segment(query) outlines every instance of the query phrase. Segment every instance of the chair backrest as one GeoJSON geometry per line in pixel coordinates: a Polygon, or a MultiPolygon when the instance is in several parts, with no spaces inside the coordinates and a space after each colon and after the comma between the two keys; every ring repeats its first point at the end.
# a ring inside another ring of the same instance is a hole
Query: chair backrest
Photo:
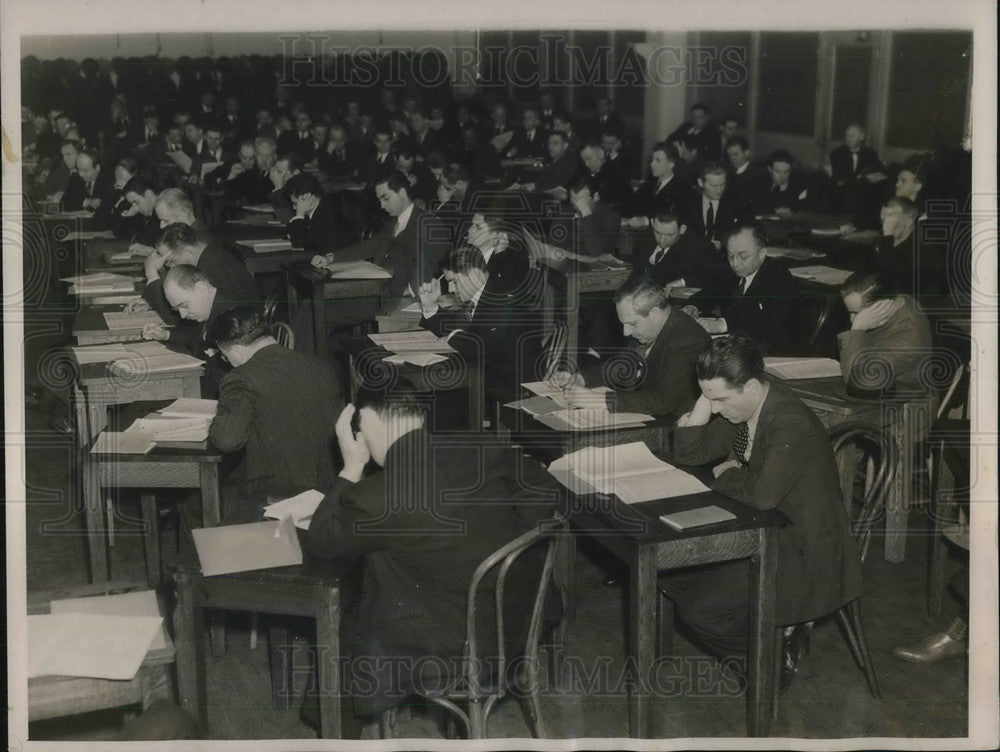
{"type": "Polygon", "coordinates": [[[272,334],[277,341],[279,345],[288,349],[294,349],[295,340],[294,333],[290,325],[284,322],[278,321],[270,325],[272,334]]]}
{"type": "Polygon", "coordinates": [[[843,498],[848,515],[851,520],[851,531],[859,546],[863,562],[866,556],[873,525],[883,514],[886,497],[895,477],[895,464],[893,460],[897,453],[894,440],[888,433],[881,431],[872,425],[856,421],[850,421],[830,427],[827,432],[833,448],[841,478],[843,498]],[[860,501],[855,504],[854,491],[860,468],[864,470],[865,478],[860,501]]]}
{"type": "Polygon", "coordinates": [[[963,364],[954,374],[947,390],[942,398],[937,411],[936,418],[940,420],[948,416],[951,410],[960,408],[961,412],[960,418],[969,419],[969,370],[968,366],[963,364]]]}
{"type": "Polygon", "coordinates": [[[279,293],[275,291],[272,295],[268,296],[264,303],[263,312],[264,319],[269,325],[275,322],[277,309],[279,301],[279,293]]]}
{"type": "Polygon", "coordinates": [[[504,592],[509,571],[518,557],[535,546],[545,544],[547,548],[530,617],[523,659],[530,662],[537,660],[538,645],[543,627],[544,605],[552,575],[559,536],[566,533],[567,521],[558,515],[548,522],[540,524],[494,552],[477,567],[470,582],[467,599],[465,684],[469,699],[481,699],[488,694],[498,699],[504,696],[506,689],[507,660],[504,615],[504,592]],[[477,605],[483,581],[493,569],[498,573],[492,587],[495,611],[497,644],[499,652],[497,658],[497,687],[491,692],[481,685],[481,669],[491,657],[480,655],[477,633],[477,605]]]}

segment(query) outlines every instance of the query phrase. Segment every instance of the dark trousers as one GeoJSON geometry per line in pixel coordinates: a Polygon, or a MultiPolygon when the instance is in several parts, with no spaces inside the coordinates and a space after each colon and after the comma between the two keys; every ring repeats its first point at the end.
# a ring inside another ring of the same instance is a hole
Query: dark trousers
{"type": "Polygon", "coordinates": [[[694,639],[710,652],[721,657],[747,653],[749,629],[749,559],[685,569],[660,575],[659,586],[675,604],[678,619],[694,639]]]}

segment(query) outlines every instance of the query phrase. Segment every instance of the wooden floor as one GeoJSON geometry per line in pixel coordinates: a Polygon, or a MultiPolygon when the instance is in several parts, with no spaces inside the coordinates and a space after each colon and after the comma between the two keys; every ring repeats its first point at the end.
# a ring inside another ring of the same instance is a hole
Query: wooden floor
{"type": "MultiPolygon", "coordinates": [[[[881,538],[874,540],[865,571],[864,620],[884,698],[873,701],[835,623],[828,621],[816,625],[810,655],[804,659],[800,675],[780,702],[774,736],[807,738],[965,736],[967,727],[967,670],[963,659],[925,667],[899,662],[888,653],[892,647],[946,626],[959,608],[949,597],[943,617],[929,617],[926,608],[926,525],[919,512],[912,512],[906,562],[899,565],[886,564],[880,557],[881,538]]],[[[584,544],[578,561],[578,615],[567,636],[565,670],[560,677],[547,677],[542,707],[546,722],[558,738],[627,736],[627,696],[624,681],[624,587],[603,584],[609,574],[620,574],[615,564],[584,544]]],[[[30,592],[87,583],[85,542],[81,516],[73,510],[78,493],[70,439],[49,430],[47,413],[28,410],[27,417],[27,585],[30,592]]],[[[272,707],[264,641],[252,652],[249,647],[249,623],[231,614],[227,653],[207,663],[210,739],[316,738],[316,731],[299,718],[301,698],[294,700],[290,710],[272,707]]],[[[675,640],[674,659],[665,662],[657,678],[662,688],[655,710],[655,731],[660,737],[739,737],[745,734],[744,696],[730,691],[715,663],[682,639],[675,640]]],[[[109,712],[31,725],[30,739],[75,740],[114,738],[127,718],[122,712],[109,712]]],[[[128,522],[120,520],[112,552],[112,577],[142,581],[144,574],[141,540],[128,522]]],[[[441,738],[440,713],[417,706],[400,715],[398,736],[441,738]]],[[[507,700],[496,709],[488,729],[492,737],[524,737],[528,732],[516,700],[507,700]]],[[[34,375],[42,338],[29,339],[28,376],[34,375]]],[[[118,509],[120,516],[138,517],[137,505],[125,498],[118,509]]],[[[162,538],[167,554],[176,543],[168,530],[162,538]]]]}

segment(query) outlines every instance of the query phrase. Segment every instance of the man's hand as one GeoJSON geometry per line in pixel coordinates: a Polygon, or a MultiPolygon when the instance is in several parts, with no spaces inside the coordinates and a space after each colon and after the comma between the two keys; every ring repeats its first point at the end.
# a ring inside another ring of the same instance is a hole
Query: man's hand
{"type": "Polygon", "coordinates": [[[555,372],[550,380],[551,386],[558,389],[565,390],[584,386],[584,378],[579,374],[561,370],[555,372]]]}
{"type": "Polygon", "coordinates": [[[91,210],[96,211],[101,207],[102,199],[96,197],[92,197],[83,200],[82,204],[83,208],[91,210]]]}
{"type": "Polygon", "coordinates": [[[135,216],[138,212],[138,208],[134,205],[130,205],[129,208],[121,212],[121,217],[128,217],[135,216]]]}
{"type": "Polygon", "coordinates": [[[649,221],[648,217],[642,216],[634,216],[626,219],[622,222],[624,226],[630,229],[641,229],[646,227],[649,225],[649,221]]]}
{"type": "Polygon", "coordinates": [[[711,404],[707,397],[701,395],[690,412],[683,415],[677,422],[677,427],[688,427],[704,425],[708,422],[711,417],[711,404]]]}
{"type": "Polygon", "coordinates": [[[129,302],[125,305],[124,310],[125,313],[140,313],[150,311],[150,304],[145,300],[140,298],[129,302]]]}
{"type": "Polygon", "coordinates": [[[592,213],[592,209],[583,201],[579,199],[571,202],[574,208],[581,218],[589,217],[592,213]]]}
{"type": "Polygon", "coordinates": [[[887,299],[878,301],[859,312],[855,316],[851,326],[851,330],[862,331],[869,331],[881,327],[894,314],[898,307],[894,299],[887,299]]]}
{"type": "Polygon", "coordinates": [[[698,307],[694,305],[686,305],[681,308],[682,312],[694,318],[698,318],[700,315],[700,311],[698,307]]]}
{"type": "Polygon", "coordinates": [[[727,326],[725,320],[720,318],[706,317],[696,317],[696,322],[700,325],[710,334],[722,334],[727,332],[727,326]]]}
{"type": "Polygon", "coordinates": [[[131,254],[142,255],[148,256],[155,253],[155,248],[138,242],[131,242],[128,249],[131,254]]]}
{"type": "Polygon", "coordinates": [[[342,411],[336,423],[335,430],[344,466],[340,476],[352,482],[357,482],[361,479],[364,469],[371,457],[371,454],[364,436],[359,433],[356,437],[351,425],[356,409],[353,404],[347,404],[342,411]]]}
{"type": "Polygon", "coordinates": [[[885,236],[894,236],[898,225],[898,217],[896,212],[891,212],[883,208],[880,216],[882,228],[882,234],[885,236]]]}
{"type": "Polygon", "coordinates": [[[717,478],[728,469],[736,469],[740,468],[740,463],[734,459],[729,459],[712,468],[713,476],[717,478]]]}
{"type": "Polygon", "coordinates": [[[546,193],[561,201],[566,201],[568,198],[568,192],[565,188],[561,187],[557,187],[546,191],[546,193]]]}
{"type": "Polygon", "coordinates": [[[325,268],[327,264],[327,258],[323,256],[319,255],[314,255],[311,260],[311,265],[316,268],[321,269],[325,268]]]}
{"type": "Polygon", "coordinates": [[[434,278],[420,285],[418,289],[418,294],[422,310],[427,318],[434,314],[439,306],[439,301],[442,294],[440,278],[434,278]]]}
{"type": "Polygon", "coordinates": [[[310,193],[299,196],[296,205],[296,217],[305,217],[317,207],[321,198],[310,193]]]}
{"type": "Polygon", "coordinates": [[[157,249],[145,259],[144,264],[145,275],[148,283],[152,283],[159,279],[160,270],[167,264],[168,257],[157,249]]]}
{"type": "Polygon", "coordinates": [[[63,194],[62,190],[51,194],[47,197],[47,200],[57,202],[62,200],[63,194]]]}
{"type": "Polygon", "coordinates": [[[169,331],[160,324],[146,324],[142,330],[142,337],[146,340],[167,341],[169,338],[169,331]]]}

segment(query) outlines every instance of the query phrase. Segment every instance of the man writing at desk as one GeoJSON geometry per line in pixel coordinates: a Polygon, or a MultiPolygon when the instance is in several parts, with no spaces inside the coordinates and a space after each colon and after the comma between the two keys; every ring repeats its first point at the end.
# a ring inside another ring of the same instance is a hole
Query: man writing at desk
{"type": "Polygon", "coordinates": [[[586,375],[557,372],[553,380],[562,387],[593,385],[603,382],[613,390],[605,395],[609,410],[644,413],[673,420],[694,405],[698,392],[695,376],[695,365],[700,354],[710,343],[709,335],[682,311],[674,309],[668,304],[666,290],[651,280],[634,276],[615,295],[616,309],[625,337],[631,337],[638,346],[596,362],[590,362],[584,369],[586,375]]]}
{"type": "MultiPolygon", "coordinates": [[[[836,461],[829,441],[817,417],[783,383],[767,381],[760,347],[749,337],[726,337],[713,341],[697,361],[697,376],[702,395],[668,437],[668,461],[689,466],[715,464],[713,489],[755,509],[776,508],[788,517],[791,523],[778,531],[775,618],[778,626],[800,625],[831,613],[862,594],[861,556],[850,533],[850,524],[844,509],[836,461]]],[[[746,655],[748,642],[749,563],[746,559],[661,575],[660,587],[677,606],[679,618],[706,647],[719,656],[746,655]]],[[[786,689],[796,670],[798,655],[790,638],[786,640],[781,686],[786,689]]],[[[803,636],[803,630],[786,630],[786,638],[803,636]]]]}

